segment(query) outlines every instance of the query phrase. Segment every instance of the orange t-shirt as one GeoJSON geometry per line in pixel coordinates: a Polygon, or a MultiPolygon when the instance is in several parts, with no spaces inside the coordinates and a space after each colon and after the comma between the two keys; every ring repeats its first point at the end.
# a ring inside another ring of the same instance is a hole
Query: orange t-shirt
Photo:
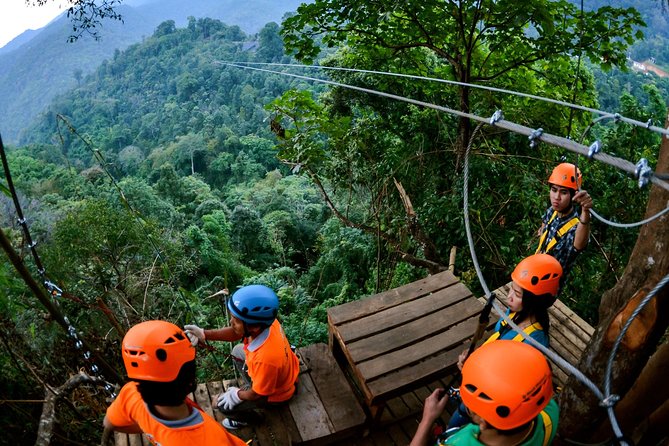
{"type": "Polygon", "coordinates": [[[245,442],[229,433],[225,428],[214,419],[200,410],[192,406],[191,416],[181,420],[164,420],[151,413],[138,391],[136,382],[129,382],[123,386],[118,396],[107,409],[106,415],[108,422],[117,427],[138,425],[152,444],[158,446],[208,445],[237,446],[245,446],[245,442]]]}
{"type": "Polygon", "coordinates": [[[244,346],[249,375],[252,381],[252,389],[259,395],[267,396],[269,402],[281,402],[290,399],[294,392],[299,372],[299,362],[297,356],[294,354],[279,322],[275,320],[271,326],[259,336],[249,342],[245,338],[244,346]]]}

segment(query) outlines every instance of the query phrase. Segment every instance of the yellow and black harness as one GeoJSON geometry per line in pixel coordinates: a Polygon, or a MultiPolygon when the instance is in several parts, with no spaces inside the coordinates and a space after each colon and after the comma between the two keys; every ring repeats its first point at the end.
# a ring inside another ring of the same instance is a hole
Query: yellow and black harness
{"type": "Polygon", "coordinates": [[[550,225],[558,215],[558,211],[554,211],[548,222],[546,224],[540,238],[538,247],[535,254],[544,253],[548,253],[552,250],[562,237],[568,233],[571,229],[579,223],[579,217],[575,216],[563,224],[556,232],[555,236],[547,241],[548,230],[550,225]]]}
{"type": "MultiPolygon", "coordinates": [[[[539,322],[536,322],[524,328],[523,331],[528,336],[532,333],[538,330],[543,330],[543,328],[539,322]]],[[[494,333],[485,341],[483,345],[496,340],[501,336],[501,330],[494,333]]],[[[517,333],[515,337],[511,339],[512,341],[521,342],[524,340],[521,334],[517,333]]],[[[511,312],[508,316],[509,320],[514,318],[517,312],[511,312]]],[[[502,319],[500,329],[508,325],[506,321],[502,319]]]]}

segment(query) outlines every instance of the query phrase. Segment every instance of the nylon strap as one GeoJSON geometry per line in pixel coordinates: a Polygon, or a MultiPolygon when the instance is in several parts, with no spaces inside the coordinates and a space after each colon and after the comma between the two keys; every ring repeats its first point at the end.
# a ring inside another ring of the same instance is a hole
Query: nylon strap
{"type": "MultiPolygon", "coordinates": [[[[523,332],[529,336],[532,333],[538,330],[542,330],[544,328],[537,322],[528,326],[523,329],[523,332]]],[[[500,333],[501,332],[497,331],[490,336],[484,343],[483,345],[496,340],[500,337],[500,333]]],[[[512,340],[513,341],[520,342],[524,341],[522,336],[519,332],[512,340]]],[[[516,312],[511,312],[508,316],[511,320],[515,316],[516,312]]],[[[502,326],[506,326],[505,321],[502,321],[502,326]]]]}
{"type": "MultiPolygon", "coordinates": [[[[561,238],[566,234],[575,226],[579,223],[579,218],[575,216],[560,227],[556,233],[555,237],[549,240],[546,246],[544,253],[549,253],[554,247],[561,238]]],[[[534,254],[541,253],[542,248],[544,245],[548,232],[548,228],[551,222],[555,219],[557,215],[557,211],[554,211],[551,217],[547,223],[546,222],[545,228],[540,238],[538,247],[534,254]]]]}
{"type": "Polygon", "coordinates": [[[547,415],[546,411],[541,411],[540,414],[543,422],[544,428],[544,433],[543,446],[547,446],[549,443],[550,438],[552,433],[552,421],[548,414],[547,415]]]}

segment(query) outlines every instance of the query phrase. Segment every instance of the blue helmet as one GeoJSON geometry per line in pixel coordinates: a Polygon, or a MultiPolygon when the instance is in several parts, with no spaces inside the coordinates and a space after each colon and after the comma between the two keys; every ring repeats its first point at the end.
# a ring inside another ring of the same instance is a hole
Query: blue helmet
{"type": "Polygon", "coordinates": [[[271,325],[276,318],[279,307],[279,302],[276,293],[268,287],[263,285],[249,285],[243,287],[236,291],[228,301],[227,306],[232,315],[248,324],[258,324],[271,325]]]}

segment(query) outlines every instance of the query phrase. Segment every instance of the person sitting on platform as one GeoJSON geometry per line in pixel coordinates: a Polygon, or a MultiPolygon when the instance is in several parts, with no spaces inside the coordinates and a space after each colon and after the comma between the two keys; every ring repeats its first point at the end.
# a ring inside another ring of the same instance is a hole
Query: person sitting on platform
{"type": "MultiPolygon", "coordinates": [[[[524,259],[517,265],[511,275],[512,283],[507,296],[507,308],[506,316],[522,329],[525,334],[545,347],[549,348],[549,320],[548,309],[555,301],[559,289],[559,285],[562,274],[562,267],[556,259],[547,254],[535,254],[524,259]]],[[[520,334],[514,331],[504,319],[500,319],[497,323],[493,334],[485,341],[484,345],[497,340],[509,340],[528,343],[520,334]]],[[[470,422],[463,404],[459,404],[449,421],[448,428],[454,428],[470,422]]],[[[465,350],[460,355],[458,361],[458,367],[461,371],[469,350],[465,350]]]]}
{"type": "Polygon", "coordinates": [[[242,389],[233,386],[218,396],[214,404],[228,417],[222,422],[227,429],[236,429],[253,421],[258,417],[254,410],[270,404],[287,402],[294,395],[299,371],[299,362],[289,343],[277,318],[279,306],[278,298],[274,291],[264,285],[249,285],[239,289],[228,299],[227,306],[230,313],[230,326],[218,329],[205,330],[195,325],[185,325],[186,332],[194,346],[206,341],[244,341],[232,349],[233,361],[245,383],[242,389]]]}
{"type": "Polygon", "coordinates": [[[553,391],[551,372],[547,361],[540,351],[526,344],[505,340],[484,345],[475,351],[466,361],[462,370],[462,381],[460,396],[473,422],[454,432],[448,431],[435,439],[432,433],[432,428],[436,420],[442,415],[449,397],[444,389],[437,389],[426,399],[422,419],[409,446],[446,445],[545,446],[551,444],[557,430],[559,411],[557,403],[552,399],[553,391]]]}
{"type": "Polygon", "coordinates": [[[125,384],[107,410],[103,423],[105,428],[128,434],[145,434],[151,444],[165,446],[200,445],[217,445],[244,446],[245,442],[229,433],[214,419],[201,410],[187,395],[196,389],[196,378],[195,350],[182,330],[172,323],[156,320],[139,323],[127,331],[122,343],[122,356],[128,377],[133,381],[125,384]]]}

